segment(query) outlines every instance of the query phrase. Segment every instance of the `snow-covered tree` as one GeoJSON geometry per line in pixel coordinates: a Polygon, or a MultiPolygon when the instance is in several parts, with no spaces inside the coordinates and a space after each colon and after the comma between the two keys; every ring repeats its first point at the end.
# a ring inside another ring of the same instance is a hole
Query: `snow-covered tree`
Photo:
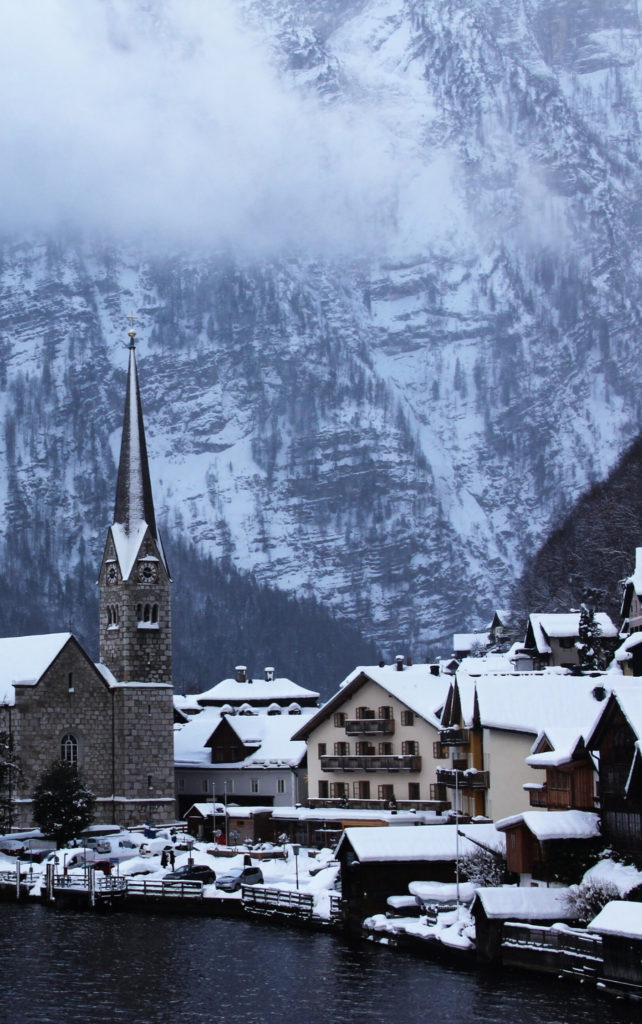
{"type": "Polygon", "coordinates": [[[58,847],[68,840],[78,835],[93,819],[95,800],[93,793],[87,788],[77,767],[65,761],[56,761],[42,773],[33,795],[33,818],[47,838],[55,839],[58,847]]]}
{"type": "Polygon", "coordinates": [[[462,857],[460,861],[460,866],[463,876],[472,883],[484,887],[491,887],[503,885],[506,872],[506,861],[502,855],[479,847],[473,852],[462,857]]]}
{"type": "Polygon", "coordinates": [[[577,644],[581,668],[585,670],[601,670],[605,667],[601,628],[595,617],[594,610],[583,602],[580,609],[579,630],[579,640],[577,644]]]}
{"type": "Polygon", "coordinates": [[[573,885],[569,889],[566,899],[569,908],[580,923],[586,925],[599,913],[608,902],[621,899],[620,893],[615,885],[607,881],[589,881],[578,885],[573,885]]]}

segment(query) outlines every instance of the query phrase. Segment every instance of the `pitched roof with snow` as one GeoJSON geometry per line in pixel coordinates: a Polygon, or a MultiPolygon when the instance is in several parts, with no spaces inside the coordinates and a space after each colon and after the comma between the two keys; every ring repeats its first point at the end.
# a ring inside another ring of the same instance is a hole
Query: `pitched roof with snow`
{"type": "Polygon", "coordinates": [[[174,762],[179,765],[197,765],[220,768],[224,767],[232,769],[294,767],[300,764],[306,752],[306,742],[293,740],[292,736],[301,727],[301,719],[307,714],[303,710],[300,716],[256,714],[245,716],[225,716],[226,720],[244,746],[256,748],[244,760],[223,764],[212,764],[211,748],[207,745],[223,717],[219,708],[206,708],[174,733],[174,762]]]}
{"type": "MultiPolygon", "coordinates": [[[[472,839],[503,853],[505,848],[505,840],[497,834],[494,824],[459,825],[459,838],[456,825],[431,825],[382,829],[378,828],[348,827],[344,834],[360,861],[455,861],[458,853],[460,857],[476,852],[479,848],[472,839]]],[[[344,840],[342,836],[337,852],[344,840]]]]}
{"type": "Polygon", "coordinates": [[[588,926],[588,930],[602,935],[617,936],[635,940],[642,940],[642,903],[629,901],[610,901],[599,913],[588,926]]]}
{"type": "MultiPolygon", "coordinates": [[[[532,613],[529,618],[537,650],[541,654],[551,654],[551,648],[547,638],[570,638],[579,637],[580,611],[565,613],[532,613]]],[[[607,614],[596,612],[593,618],[599,627],[602,636],[610,638],[617,636],[617,629],[607,614]]]]}
{"type": "Polygon", "coordinates": [[[585,735],[599,716],[602,706],[592,694],[599,685],[611,690],[614,680],[612,675],[575,676],[560,668],[549,668],[538,672],[494,673],[471,677],[463,663],[457,673],[457,679],[463,726],[472,727],[478,721],[482,727],[528,732],[538,734],[544,729],[571,727],[580,735],[585,735]]]}
{"type": "Polygon", "coordinates": [[[504,818],[496,822],[494,826],[498,831],[505,831],[510,828],[523,823],[534,836],[541,842],[562,839],[590,839],[599,837],[599,815],[592,812],[576,810],[565,810],[563,811],[530,811],[504,818]]]}
{"type": "Polygon", "coordinates": [[[488,919],[508,919],[520,921],[553,920],[571,920],[577,915],[570,909],[568,900],[569,888],[563,888],[502,886],[490,888],[481,888],[477,890],[476,898],[481,904],[488,919]]]}
{"type": "Polygon", "coordinates": [[[73,635],[67,632],[41,635],[6,638],[0,638],[0,703],[13,705],[15,701],[14,684],[35,685],[73,635]]]}
{"type": "Polygon", "coordinates": [[[360,666],[354,669],[340,685],[339,689],[327,703],[320,708],[308,722],[299,731],[299,738],[306,738],[315,727],[326,719],[366,682],[371,681],[377,684],[388,694],[397,699],[415,713],[438,729],[440,725],[438,713],[443,706],[452,679],[450,675],[433,675],[426,663],[417,665],[405,666],[401,672],[394,666],[360,666]]]}

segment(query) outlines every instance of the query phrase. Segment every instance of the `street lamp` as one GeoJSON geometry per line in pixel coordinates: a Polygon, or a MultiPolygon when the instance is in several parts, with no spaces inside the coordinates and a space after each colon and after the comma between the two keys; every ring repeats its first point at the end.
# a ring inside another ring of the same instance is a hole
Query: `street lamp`
{"type": "Polygon", "coordinates": [[[298,861],[298,857],[300,849],[300,844],[296,843],[292,843],[292,849],[295,859],[295,867],[296,887],[297,891],[299,888],[299,882],[298,861]]]}
{"type": "Polygon", "coordinates": [[[455,773],[455,801],[456,853],[456,903],[458,910],[460,903],[460,881],[459,858],[459,790],[458,786],[459,774],[459,769],[454,769],[455,773]]]}

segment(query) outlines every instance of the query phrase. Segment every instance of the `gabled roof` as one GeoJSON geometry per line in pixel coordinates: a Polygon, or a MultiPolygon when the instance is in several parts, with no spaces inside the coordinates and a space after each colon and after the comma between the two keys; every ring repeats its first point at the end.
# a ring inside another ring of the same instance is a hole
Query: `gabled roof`
{"type": "MultiPolygon", "coordinates": [[[[549,639],[575,638],[579,637],[580,611],[565,613],[534,613],[530,615],[526,638],[531,637],[539,654],[551,654],[549,639]]],[[[602,636],[609,638],[617,637],[617,630],[609,616],[605,613],[595,612],[594,621],[599,625],[602,636]]]]}
{"type": "Polygon", "coordinates": [[[263,712],[246,716],[236,716],[222,715],[219,708],[207,708],[175,732],[174,747],[175,763],[184,766],[204,766],[229,769],[295,767],[300,764],[306,754],[306,745],[304,741],[293,740],[293,733],[300,728],[301,720],[306,714],[305,710],[298,716],[279,715],[274,717],[263,712]],[[222,764],[212,764],[211,749],[215,733],[223,720],[237,735],[243,746],[250,749],[248,756],[241,761],[222,764]]]}
{"type": "Polygon", "coordinates": [[[523,824],[541,842],[562,839],[587,839],[598,838],[600,834],[599,823],[599,815],[593,812],[576,810],[566,810],[562,811],[531,811],[507,817],[496,822],[494,827],[499,831],[505,831],[518,825],[523,824]]]}
{"type": "Polygon", "coordinates": [[[538,734],[547,728],[571,726],[580,735],[585,735],[600,713],[602,706],[592,694],[601,685],[610,690],[614,677],[610,674],[575,676],[563,668],[549,668],[535,672],[493,673],[476,676],[469,675],[461,665],[457,675],[456,683],[463,727],[477,726],[538,734]]]}
{"type": "Polygon", "coordinates": [[[35,685],[72,637],[69,632],[7,638],[0,638],[0,703],[13,705],[15,701],[14,684],[35,685]]]}
{"type": "Polygon", "coordinates": [[[376,861],[455,861],[457,857],[474,853],[480,849],[472,840],[504,853],[505,841],[497,832],[492,824],[459,825],[459,838],[456,825],[430,825],[411,827],[406,826],[382,828],[348,827],[337,848],[336,854],[347,839],[361,862],[376,861]]]}
{"type": "Polygon", "coordinates": [[[539,920],[571,920],[576,916],[576,912],[570,909],[568,898],[569,888],[564,888],[500,886],[499,887],[477,889],[476,898],[483,907],[486,918],[493,919],[534,921],[539,920]]]}
{"type": "Polygon", "coordinates": [[[394,666],[358,666],[346,678],[335,695],[300,728],[293,738],[306,739],[315,728],[337,710],[363,686],[370,681],[381,687],[383,691],[406,705],[411,710],[438,729],[440,725],[438,714],[443,706],[450,684],[451,676],[433,675],[427,665],[404,666],[401,672],[394,666]]]}
{"type": "Polygon", "coordinates": [[[526,763],[532,767],[538,768],[557,767],[588,756],[582,735],[578,731],[576,726],[565,727],[549,727],[540,733],[531,749],[531,753],[526,759],[526,763]]]}
{"type": "Polygon", "coordinates": [[[631,901],[610,901],[588,925],[588,930],[604,936],[617,936],[633,940],[642,940],[642,913],[640,903],[631,901]]]}
{"type": "Polygon", "coordinates": [[[589,749],[594,749],[599,745],[600,735],[616,706],[618,706],[639,742],[642,740],[642,681],[618,682],[616,677],[611,676],[615,681],[615,685],[611,686],[612,691],[606,703],[602,705],[601,714],[586,737],[586,744],[589,749]]]}

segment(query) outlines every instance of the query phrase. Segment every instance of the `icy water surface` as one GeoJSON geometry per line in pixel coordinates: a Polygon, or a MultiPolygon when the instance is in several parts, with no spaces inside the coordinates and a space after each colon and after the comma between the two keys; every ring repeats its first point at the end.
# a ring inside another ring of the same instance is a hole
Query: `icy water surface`
{"type": "Polygon", "coordinates": [[[107,916],[51,911],[36,905],[28,908],[0,903],[0,939],[1,1017],[3,1024],[240,1024],[398,1024],[475,1024],[510,1021],[524,1024],[587,1024],[597,1018],[613,1024],[640,1024],[639,1007],[613,1001],[581,987],[523,974],[493,975],[450,969],[413,957],[365,944],[352,947],[334,935],[299,932],[243,921],[115,913],[107,916]]]}

